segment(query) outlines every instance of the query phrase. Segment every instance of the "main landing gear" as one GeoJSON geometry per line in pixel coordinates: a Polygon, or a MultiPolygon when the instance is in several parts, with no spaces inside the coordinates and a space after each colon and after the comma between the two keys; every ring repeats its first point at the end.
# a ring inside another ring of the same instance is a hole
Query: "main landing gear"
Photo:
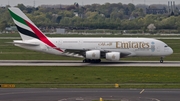
{"type": "Polygon", "coordinates": [[[163,57],[160,58],[160,63],[163,63],[163,57]]]}
{"type": "Polygon", "coordinates": [[[84,58],[83,63],[100,63],[101,61],[101,59],[85,59],[84,58]]]}

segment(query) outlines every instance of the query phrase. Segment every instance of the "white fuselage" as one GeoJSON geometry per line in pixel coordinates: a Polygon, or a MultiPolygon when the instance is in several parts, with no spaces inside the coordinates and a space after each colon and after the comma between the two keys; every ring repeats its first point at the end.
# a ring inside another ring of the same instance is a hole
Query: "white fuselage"
{"type": "MultiPolygon", "coordinates": [[[[108,52],[116,52],[125,53],[130,54],[126,56],[159,56],[163,57],[169,55],[173,53],[173,50],[165,43],[159,40],[154,39],[150,38],[48,38],[52,43],[56,45],[56,46],[64,51],[67,49],[76,50],[98,50],[108,52]]],[[[61,52],[55,49],[36,39],[32,39],[34,40],[29,40],[25,42],[32,43],[37,43],[41,45],[37,46],[34,46],[18,45],[17,46],[24,48],[33,50],[38,51],[59,55],[68,55],[64,53],[66,52],[61,52]]]]}

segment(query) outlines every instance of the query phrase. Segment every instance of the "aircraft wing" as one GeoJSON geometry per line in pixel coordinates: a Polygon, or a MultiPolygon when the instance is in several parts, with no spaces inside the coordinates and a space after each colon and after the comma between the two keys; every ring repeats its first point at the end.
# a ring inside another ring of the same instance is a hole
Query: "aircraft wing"
{"type": "MultiPolygon", "coordinates": [[[[83,50],[75,49],[65,49],[65,53],[76,54],[80,55],[84,57],[85,57],[86,51],[89,51],[93,49],[81,49],[83,50]]],[[[105,58],[106,57],[106,53],[110,52],[114,52],[112,51],[104,50],[100,50],[101,52],[101,58],[105,58]]],[[[120,58],[125,57],[129,55],[131,55],[131,53],[130,52],[120,52],[121,56],[122,57],[120,58]]]]}

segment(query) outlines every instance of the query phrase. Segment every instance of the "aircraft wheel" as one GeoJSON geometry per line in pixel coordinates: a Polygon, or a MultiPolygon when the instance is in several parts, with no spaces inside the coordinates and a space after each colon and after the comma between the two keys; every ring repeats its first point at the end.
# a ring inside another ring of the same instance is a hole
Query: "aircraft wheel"
{"type": "Polygon", "coordinates": [[[93,60],[89,59],[85,59],[84,58],[83,63],[100,63],[101,61],[101,59],[96,59],[98,60],[92,59],[93,60]]]}
{"type": "Polygon", "coordinates": [[[86,59],[85,60],[84,58],[83,63],[86,63],[86,59]]]}
{"type": "Polygon", "coordinates": [[[88,64],[89,63],[93,60],[87,59],[86,59],[88,64]]]}
{"type": "Polygon", "coordinates": [[[84,59],[83,62],[84,63],[89,63],[93,60],[88,59],[84,59]]]}
{"type": "Polygon", "coordinates": [[[161,63],[163,63],[163,57],[161,57],[160,62],[161,63]]]}
{"type": "Polygon", "coordinates": [[[96,63],[96,60],[93,59],[89,62],[93,63],[96,63]]]}
{"type": "Polygon", "coordinates": [[[93,63],[100,63],[101,61],[101,59],[96,59],[98,60],[93,60],[93,63]]]}
{"type": "Polygon", "coordinates": [[[98,59],[98,63],[102,62],[101,61],[101,59],[98,59]]]}

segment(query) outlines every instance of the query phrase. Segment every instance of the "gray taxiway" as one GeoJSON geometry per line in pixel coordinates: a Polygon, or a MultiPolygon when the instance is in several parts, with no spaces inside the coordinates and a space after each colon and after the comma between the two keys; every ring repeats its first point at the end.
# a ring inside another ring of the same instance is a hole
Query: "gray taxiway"
{"type": "Polygon", "coordinates": [[[180,89],[174,90],[176,89],[156,89],[158,90],[152,89],[64,89],[58,88],[60,89],[52,88],[53,89],[43,88],[36,89],[30,88],[17,88],[13,89],[0,89],[0,101],[95,101],[93,100],[99,101],[100,98],[110,101],[179,101],[180,99],[179,97],[180,93],[180,89]]]}

